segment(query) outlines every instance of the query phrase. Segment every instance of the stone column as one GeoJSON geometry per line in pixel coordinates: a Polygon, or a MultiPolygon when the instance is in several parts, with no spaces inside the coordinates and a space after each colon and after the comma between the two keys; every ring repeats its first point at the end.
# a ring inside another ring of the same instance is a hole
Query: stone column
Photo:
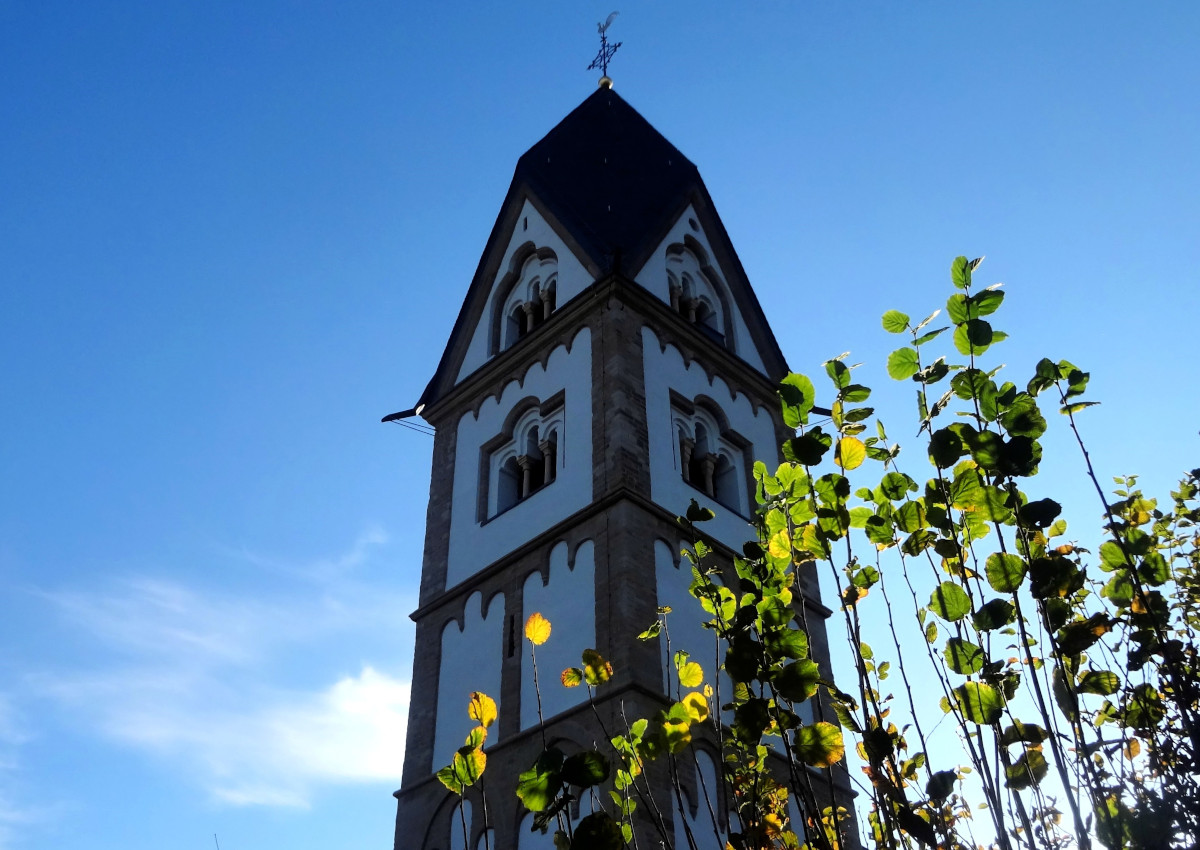
{"type": "Polygon", "coordinates": [[[534,326],[535,316],[534,306],[533,302],[527,302],[521,305],[525,315],[525,332],[527,333],[533,330],[534,326]]]}
{"type": "Polygon", "coordinates": [[[556,472],[555,466],[556,462],[555,451],[556,445],[553,441],[546,439],[538,443],[538,448],[542,452],[544,468],[544,483],[548,483],[554,480],[556,472]]]}
{"type": "Polygon", "coordinates": [[[522,480],[519,494],[519,498],[523,499],[529,496],[531,492],[532,459],[527,455],[521,455],[516,457],[516,461],[522,470],[522,480]]]}
{"type": "Polygon", "coordinates": [[[714,474],[717,458],[715,454],[710,452],[702,458],[703,483],[702,488],[705,493],[711,497],[715,497],[714,478],[714,474]]]}
{"type": "Polygon", "coordinates": [[[680,440],[680,450],[681,458],[682,476],[685,482],[691,483],[690,464],[695,445],[695,440],[689,437],[685,437],[680,440]]]}

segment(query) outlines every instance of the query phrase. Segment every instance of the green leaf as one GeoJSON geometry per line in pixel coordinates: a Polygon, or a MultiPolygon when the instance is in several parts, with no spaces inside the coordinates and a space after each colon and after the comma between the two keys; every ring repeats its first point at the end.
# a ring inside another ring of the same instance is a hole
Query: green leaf
{"type": "Polygon", "coordinates": [[[1048,771],[1048,763],[1039,749],[1026,749],[1018,759],[1005,767],[1006,786],[1015,790],[1019,790],[1035,786],[1045,777],[1048,771]]]}
{"type": "Polygon", "coordinates": [[[928,643],[932,644],[936,642],[938,638],[938,629],[935,621],[930,621],[925,627],[925,636],[928,643]]]}
{"type": "Polygon", "coordinates": [[[1120,681],[1117,675],[1109,671],[1088,671],[1081,676],[1076,687],[1082,693],[1088,693],[1102,695],[1110,695],[1116,693],[1120,687],[1120,681]]]}
{"type": "Polygon", "coordinates": [[[573,840],[570,845],[571,850],[621,850],[625,845],[621,827],[605,811],[598,811],[584,817],[575,828],[573,840]]]}
{"type": "Polygon", "coordinates": [[[485,770],[487,757],[482,750],[467,746],[459,749],[455,754],[452,760],[451,766],[455,779],[465,787],[473,785],[479,778],[485,770]]]}
{"type": "Polygon", "coordinates": [[[973,616],[973,624],[978,631],[990,631],[1011,624],[1015,618],[1015,607],[1005,599],[993,599],[978,609],[973,616]]]}
{"type": "Polygon", "coordinates": [[[1006,746],[1020,742],[1035,744],[1039,744],[1046,740],[1049,736],[1048,732],[1042,727],[1034,724],[1029,724],[1014,720],[1014,724],[1005,728],[1000,738],[1001,745],[1006,746]]]}
{"type": "Polygon", "coordinates": [[[795,731],[794,750],[798,758],[804,763],[820,768],[828,767],[838,762],[843,758],[845,750],[841,730],[832,723],[822,721],[817,723],[801,727],[795,731]]]}
{"type": "Polygon", "coordinates": [[[945,326],[928,332],[914,339],[912,344],[918,347],[936,338],[949,329],[949,326],[945,326]]]}
{"type": "Polygon", "coordinates": [[[1005,294],[1001,289],[988,288],[972,296],[971,301],[971,318],[988,315],[995,312],[1004,300],[1005,294]]]}
{"type": "Polygon", "coordinates": [[[1047,424],[1038,407],[1036,400],[1027,393],[1019,393],[1005,408],[999,417],[1000,424],[1008,431],[1011,436],[1026,436],[1036,440],[1046,432],[1047,424]]]}
{"type": "Polygon", "coordinates": [[[904,332],[908,328],[910,320],[909,316],[897,310],[889,310],[882,316],[882,326],[885,331],[896,334],[904,332]]]}
{"type": "Polygon", "coordinates": [[[955,703],[967,721],[981,725],[989,725],[999,720],[1003,711],[1004,701],[1000,692],[990,685],[976,682],[968,682],[953,689],[952,693],[955,703]]]}
{"type": "Polygon", "coordinates": [[[465,788],[464,784],[459,781],[452,766],[447,766],[436,772],[436,778],[453,793],[461,795],[465,788]]]}
{"type": "Polygon", "coordinates": [[[951,670],[962,675],[968,675],[979,672],[983,667],[986,661],[986,657],[981,647],[963,639],[951,637],[947,642],[944,653],[948,666],[951,670]]]}
{"type": "Polygon", "coordinates": [[[971,280],[971,265],[965,256],[959,256],[953,261],[951,269],[951,276],[954,286],[959,289],[966,289],[970,286],[971,280]]]}
{"type": "Polygon", "coordinates": [[[564,762],[560,772],[563,783],[583,788],[591,787],[602,783],[607,780],[610,772],[610,764],[607,758],[597,751],[591,750],[570,755],[564,762]]]}
{"type": "Polygon", "coordinates": [[[889,376],[895,380],[905,380],[916,374],[919,370],[919,358],[915,349],[904,347],[896,350],[889,355],[887,361],[887,369],[889,376]]]}
{"type": "Polygon", "coordinates": [[[850,384],[842,389],[840,396],[842,400],[848,403],[856,403],[864,401],[870,397],[871,391],[868,387],[858,384],[850,384]]]}
{"type": "Polygon", "coordinates": [[[562,783],[560,772],[563,762],[563,753],[552,747],[543,752],[532,767],[519,775],[516,794],[528,810],[535,812],[544,810],[551,802],[561,789],[562,783]]]}
{"type": "Polygon", "coordinates": [[[815,402],[815,387],[811,380],[802,374],[791,373],[782,380],[778,391],[783,405],[783,417],[788,428],[796,428],[807,421],[807,416],[815,402]]]}
{"type": "Polygon", "coordinates": [[[820,680],[820,673],[817,664],[808,658],[789,663],[775,674],[773,681],[777,692],[783,697],[794,702],[799,702],[809,699],[816,693],[820,680]]]}
{"type": "Polygon", "coordinates": [[[703,681],[703,671],[701,667],[698,663],[689,661],[680,667],[678,671],[679,682],[682,688],[694,688],[699,686],[703,681]]]}
{"type": "Polygon", "coordinates": [[[956,772],[952,770],[943,770],[933,774],[928,781],[926,787],[926,794],[932,800],[941,801],[947,798],[952,792],[958,777],[956,772]]]}
{"type": "Polygon", "coordinates": [[[1027,566],[1024,560],[1017,555],[1001,553],[993,553],[986,558],[985,571],[988,582],[995,591],[1002,593],[1011,593],[1016,591],[1022,584],[1027,571],[1027,566]]]}
{"type": "Polygon", "coordinates": [[[991,326],[988,322],[978,319],[972,319],[957,326],[953,336],[955,348],[963,355],[979,355],[985,352],[993,341],[993,331],[991,326]]]}
{"type": "Polygon", "coordinates": [[[965,323],[971,318],[968,311],[968,296],[961,293],[955,293],[949,297],[946,307],[947,311],[947,316],[957,325],[965,323]]]}
{"type": "Polygon", "coordinates": [[[583,671],[579,668],[571,667],[563,670],[560,676],[560,680],[563,686],[567,688],[577,687],[583,683],[584,679],[583,671]]]}
{"type": "Polygon", "coordinates": [[[850,370],[840,358],[836,358],[825,362],[826,372],[836,388],[842,389],[850,385],[850,370]]]}
{"type": "Polygon", "coordinates": [[[970,600],[966,592],[955,582],[947,581],[940,584],[931,595],[929,609],[942,619],[949,622],[955,622],[965,617],[971,610],[970,600]]]}
{"type": "Polygon", "coordinates": [[[487,736],[487,729],[482,726],[477,726],[470,732],[464,742],[466,747],[473,749],[480,748],[486,740],[487,736]]]}
{"type": "Polygon", "coordinates": [[[894,501],[901,499],[909,492],[915,492],[918,488],[916,482],[906,474],[898,472],[887,472],[880,481],[880,490],[887,499],[894,501]]]}
{"type": "Polygon", "coordinates": [[[1138,729],[1150,729],[1162,722],[1165,716],[1165,710],[1160,695],[1151,685],[1142,684],[1135,687],[1125,705],[1124,722],[1129,728],[1138,729]]]}

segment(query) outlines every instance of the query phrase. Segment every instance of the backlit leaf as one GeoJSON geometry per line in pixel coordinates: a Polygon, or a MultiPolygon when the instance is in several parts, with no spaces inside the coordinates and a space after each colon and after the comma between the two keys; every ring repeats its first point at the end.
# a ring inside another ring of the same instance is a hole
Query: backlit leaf
{"type": "Polygon", "coordinates": [[[890,333],[903,333],[908,327],[910,320],[909,316],[897,310],[889,310],[882,316],[882,326],[884,330],[890,333]]]}
{"type": "Polygon", "coordinates": [[[1022,583],[1026,574],[1027,568],[1025,561],[1015,554],[993,553],[986,558],[985,571],[988,582],[995,591],[1002,593],[1011,593],[1016,591],[1022,583]]]}
{"type": "Polygon", "coordinates": [[[678,671],[679,683],[682,687],[689,688],[694,688],[699,686],[703,681],[703,671],[701,667],[698,663],[689,661],[680,667],[678,671]]]}
{"type": "Polygon", "coordinates": [[[1002,716],[1004,701],[999,691],[990,685],[977,682],[968,682],[953,689],[952,693],[956,705],[968,721],[982,725],[988,725],[994,723],[1002,716]]]}
{"type": "Polygon", "coordinates": [[[895,380],[905,380],[916,374],[920,370],[918,355],[915,349],[905,347],[896,350],[889,355],[887,361],[887,368],[889,376],[895,380]]]}
{"type": "Polygon", "coordinates": [[[845,470],[854,469],[861,465],[866,456],[866,449],[863,442],[854,437],[843,437],[837,444],[835,462],[845,470]]]}
{"type": "Polygon", "coordinates": [[[610,767],[608,759],[597,751],[590,750],[571,755],[564,762],[560,772],[563,783],[583,788],[591,787],[606,781],[609,775],[610,767]]]}
{"type": "Polygon", "coordinates": [[[490,727],[495,721],[497,717],[497,708],[494,700],[481,692],[471,692],[468,708],[468,714],[470,718],[476,721],[485,728],[490,727]]]}
{"type": "Polygon", "coordinates": [[[585,649],[582,654],[584,680],[593,687],[606,683],[613,676],[613,666],[594,649],[585,649]]]}
{"type": "Polygon", "coordinates": [[[583,681],[583,672],[580,668],[571,667],[563,670],[560,678],[564,687],[571,688],[581,685],[583,681]]]}
{"type": "Polygon", "coordinates": [[[551,631],[551,623],[540,612],[535,612],[529,616],[526,622],[524,632],[526,639],[536,646],[543,645],[549,638],[551,631]]]}
{"type": "Polygon", "coordinates": [[[828,767],[838,762],[843,758],[845,751],[841,730],[832,723],[822,721],[817,723],[801,727],[795,731],[794,750],[798,758],[804,763],[820,768],[828,767]]]}
{"type": "Polygon", "coordinates": [[[951,637],[947,642],[944,653],[948,666],[951,670],[962,675],[968,675],[979,672],[983,667],[986,661],[986,657],[981,647],[963,639],[951,637]]]}
{"type": "Polygon", "coordinates": [[[948,581],[940,584],[933,592],[930,599],[929,609],[943,619],[949,622],[958,621],[970,613],[971,609],[970,599],[965,591],[955,582],[948,581]]]}

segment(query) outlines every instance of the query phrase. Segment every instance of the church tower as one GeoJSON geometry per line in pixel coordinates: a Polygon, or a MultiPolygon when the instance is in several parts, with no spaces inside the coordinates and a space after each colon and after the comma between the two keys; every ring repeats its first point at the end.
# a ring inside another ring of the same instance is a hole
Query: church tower
{"type": "MultiPolygon", "coordinates": [[[[602,740],[583,688],[563,689],[557,674],[597,647],[615,666],[614,680],[596,693],[605,712],[623,706],[630,719],[654,716],[664,693],[665,647],[634,639],[655,620],[659,605],[672,605],[672,649],[689,647],[712,675],[712,634],[700,629],[700,609],[687,593],[691,570],[678,554],[686,541],[676,520],[693,499],[717,513],[704,530],[732,553],[753,535],[753,461],[776,463],[784,429],[775,388],[787,365],[696,167],[602,80],[602,86],[521,157],[437,370],[414,411],[436,429],[420,595],[410,713],[395,848],[447,850],[464,846],[459,814],[466,817],[470,848],[482,847],[484,820],[476,788],[460,803],[435,778],[474,725],[465,712],[470,691],[482,691],[496,698],[500,716],[488,739],[487,802],[490,847],[505,850],[553,846],[551,838],[533,832],[513,793],[517,774],[531,765],[542,746],[529,652],[521,631],[526,618],[537,610],[554,624],[553,636],[537,653],[545,738],[585,747],[602,740]]],[[[823,608],[813,584],[802,588],[809,610],[813,656],[827,664],[823,608]]],[[[718,762],[697,757],[697,769],[712,775],[718,762]]]]}

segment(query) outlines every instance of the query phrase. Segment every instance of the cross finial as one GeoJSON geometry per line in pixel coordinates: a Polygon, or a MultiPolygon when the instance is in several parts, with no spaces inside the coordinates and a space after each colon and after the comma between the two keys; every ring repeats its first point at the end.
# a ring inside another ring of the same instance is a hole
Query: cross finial
{"type": "Polygon", "coordinates": [[[615,53],[622,43],[609,44],[607,38],[607,30],[612,24],[619,12],[613,11],[604,22],[597,25],[601,43],[600,49],[596,57],[588,67],[588,70],[601,69],[603,76],[600,82],[602,86],[606,84],[611,88],[611,81],[608,76],[608,66],[615,53]]]}

